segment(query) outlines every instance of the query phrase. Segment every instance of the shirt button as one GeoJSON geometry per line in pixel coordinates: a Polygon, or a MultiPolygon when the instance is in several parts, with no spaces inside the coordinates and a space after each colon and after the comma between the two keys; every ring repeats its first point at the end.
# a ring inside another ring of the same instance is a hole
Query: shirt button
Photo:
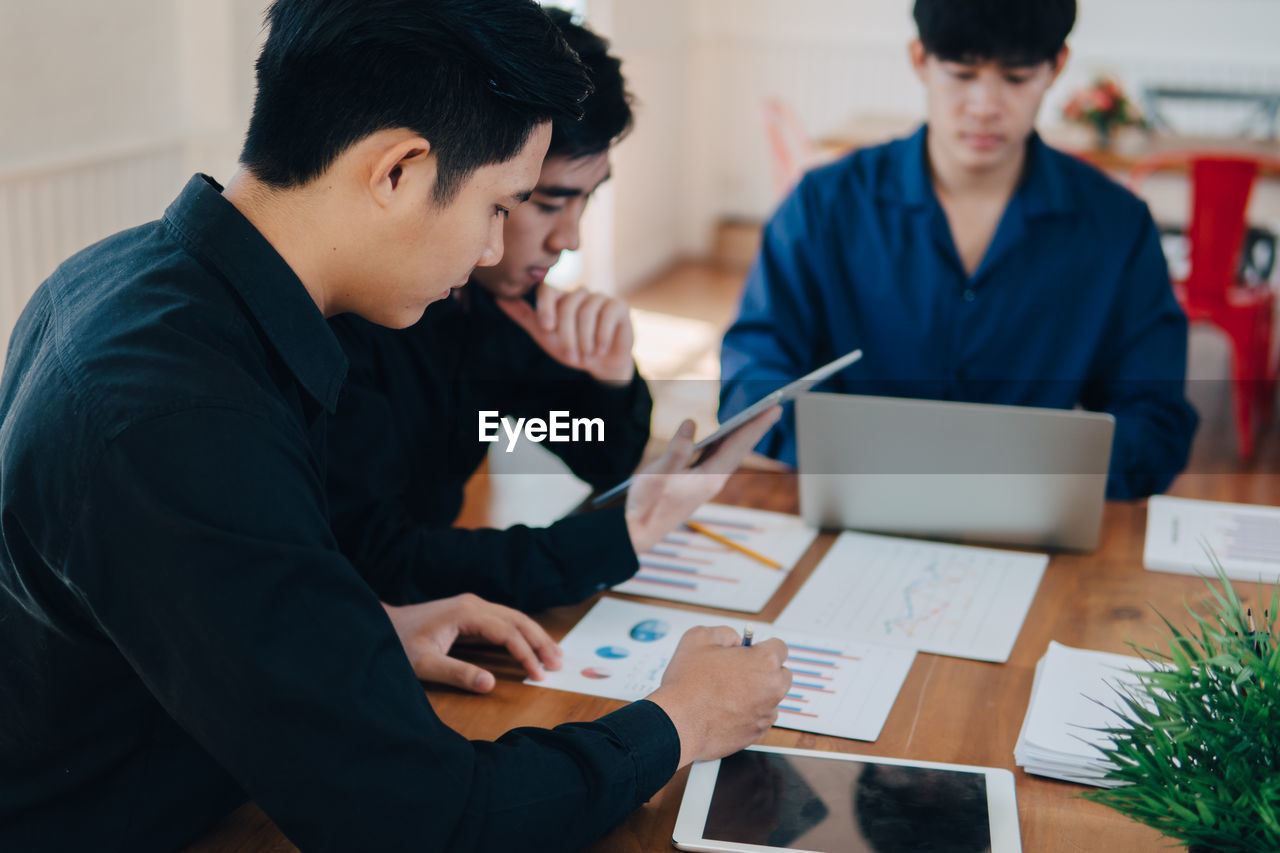
{"type": "Polygon", "coordinates": [[[976,300],[976,294],[974,290],[970,289],[964,289],[962,296],[964,301],[970,303],[976,300]]]}
{"type": "Polygon", "coordinates": [[[963,367],[958,367],[955,371],[955,378],[958,380],[964,380],[967,376],[967,370],[963,367]]]}

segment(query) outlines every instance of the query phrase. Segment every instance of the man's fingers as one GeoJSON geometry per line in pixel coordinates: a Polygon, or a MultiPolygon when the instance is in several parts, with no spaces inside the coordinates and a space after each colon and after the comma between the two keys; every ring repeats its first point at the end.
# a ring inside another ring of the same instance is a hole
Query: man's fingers
{"type": "Polygon", "coordinates": [[[540,342],[547,336],[539,320],[539,316],[529,304],[522,299],[496,299],[495,302],[500,309],[536,341],[540,342]]]}
{"type": "Polygon", "coordinates": [[[680,426],[660,457],[652,463],[649,470],[642,473],[661,474],[668,474],[677,472],[687,467],[693,455],[694,442],[693,438],[696,428],[694,421],[686,419],[680,426]]]}
{"type": "Polygon", "coordinates": [[[711,642],[720,646],[729,647],[741,645],[741,638],[736,630],[728,626],[722,625],[709,628],[711,642]]]}
{"type": "Polygon", "coordinates": [[[512,624],[521,634],[545,669],[560,670],[563,656],[562,649],[538,623],[526,615],[513,609],[506,609],[512,617],[512,624]]]}
{"type": "Polygon", "coordinates": [[[696,626],[687,630],[681,638],[679,645],[691,644],[696,645],[710,645],[726,647],[740,645],[741,639],[735,630],[727,626],[696,626]]]}
{"type": "Polygon", "coordinates": [[[528,617],[517,611],[494,605],[492,610],[483,615],[466,633],[477,633],[493,644],[504,646],[534,680],[541,680],[544,674],[544,666],[549,669],[558,669],[560,665],[560,653],[558,647],[542,629],[528,617]]]}
{"type": "Polygon", "coordinates": [[[414,663],[415,673],[420,680],[453,686],[465,690],[478,693],[486,693],[492,690],[497,682],[493,674],[477,666],[446,655],[432,656],[428,657],[424,656],[414,663]]]}
{"type": "Polygon", "coordinates": [[[775,637],[755,644],[751,648],[763,649],[773,655],[776,660],[779,667],[783,665],[787,658],[789,653],[788,648],[782,640],[775,637]]]}
{"type": "Polygon", "coordinates": [[[599,353],[599,341],[602,340],[601,331],[598,326],[607,298],[599,294],[592,294],[581,302],[576,319],[578,342],[581,354],[585,357],[599,353]]]}
{"type": "Polygon", "coordinates": [[[708,473],[732,473],[751,449],[756,446],[765,433],[781,418],[782,409],[778,406],[773,406],[750,421],[721,441],[699,466],[708,473]]]}
{"type": "Polygon", "coordinates": [[[620,300],[607,300],[600,314],[600,318],[596,325],[597,335],[595,351],[597,356],[604,355],[610,351],[616,343],[626,343],[626,349],[630,351],[630,342],[626,340],[624,329],[629,323],[629,308],[620,300]]]}
{"type": "Polygon", "coordinates": [[[556,306],[557,319],[555,329],[565,350],[568,361],[575,365],[579,362],[583,351],[580,346],[577,316],[583,303],[590,294],[584,289],[578,289],[562,296],[556,306]]]}
{"type": "Polygon", "coordinates": [[[536,296],[537,315],[542,331],[551,332],[556,329],[558,314],[557,306],[562,296],[564,295],[562,291],[548,285],[544,282],[538,288],[536,296]]]}

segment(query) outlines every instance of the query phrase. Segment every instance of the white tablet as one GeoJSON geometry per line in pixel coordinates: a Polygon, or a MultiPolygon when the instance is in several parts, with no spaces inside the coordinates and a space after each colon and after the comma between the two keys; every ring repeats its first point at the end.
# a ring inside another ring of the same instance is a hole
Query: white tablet
{"type": "MultiPolygon", "coordinates": [[[[810,390],[819,383],[858,361],[862,356],[862,349],[856,349],[824,365],[770,393],[721,424],[713,433],[697,442],[694,451],[705,451],[771,407],[787,402],[810,390]]],[[[592,499],[592,505],[598,507],[610,502],[626,491],[635,478],[631,477],[592,499]]]]}
{"type": "Polygon", "coordinates": [[[693,764],[673,835],[674,846],[688,851],[808,851],[812,853],[907,853],[914,850],[941,853],[1021,853],[1013,774],[1009,770],[762,746],[754,746],[720,760],[693,764]]]}

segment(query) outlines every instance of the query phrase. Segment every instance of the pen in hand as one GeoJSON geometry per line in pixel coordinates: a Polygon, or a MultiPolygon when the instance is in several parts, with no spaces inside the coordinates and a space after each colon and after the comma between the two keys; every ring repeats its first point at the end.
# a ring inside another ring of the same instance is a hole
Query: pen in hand
{"type": "Polygon", "coordinates": [[[752,645],[753,635],[753,629],[748,625],[744,630],[742,645],[744,647],[748,647],[752,645]]]}

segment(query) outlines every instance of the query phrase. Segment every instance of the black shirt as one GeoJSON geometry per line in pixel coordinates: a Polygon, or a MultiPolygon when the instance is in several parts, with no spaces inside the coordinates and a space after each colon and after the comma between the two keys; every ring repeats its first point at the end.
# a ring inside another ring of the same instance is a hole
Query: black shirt
{"type": "Polygon", "coordinates": [[[321,313],[283,259],[207,178],[196,176],[160,220],[117,235],[69,259],[36,291],[13,332],[0,393],[0,850],[174,851],[249,796],[305,851],[575,848],[602,834],[659,788],[675,770],[679,747],[674,727],[656,704],[639,701],[592,723],[511,732],[494,743],[466,741],[436,718],[370,586],[338,551],[328,525],[321,459],[325,414],[336,402],[346,362],[321,313]]]}
{"type": "MultiPolygon", "coordinates": [[[[405,603],[469,592],[528,611],[576,601],[633,575],[639,565],[620,508],[569,517],[544,528],[513,527],[505,531],[451,529],[463,502],[464,486],[492,446],[479,438],[480,411],[547,420],[557,410],[576,418],[599,418],[605,441],[546,442],[543,446],[562,458],[575,474],[597,488],[612,486],[634,472],[648,438],[652,399],[639,373],[628,386],[613,387],[555,361],[496,306],[493,296],[474,283],[448,300],[430,306],[419,324],[405,330],[388,330],[348,314],[330,321],[352,365],[329,430],[329,490],[333,528],[340,547],[388,603],[405,603]]],[[[507,434],[499,432],[500,447],[507,447],[507,434]]]]}

